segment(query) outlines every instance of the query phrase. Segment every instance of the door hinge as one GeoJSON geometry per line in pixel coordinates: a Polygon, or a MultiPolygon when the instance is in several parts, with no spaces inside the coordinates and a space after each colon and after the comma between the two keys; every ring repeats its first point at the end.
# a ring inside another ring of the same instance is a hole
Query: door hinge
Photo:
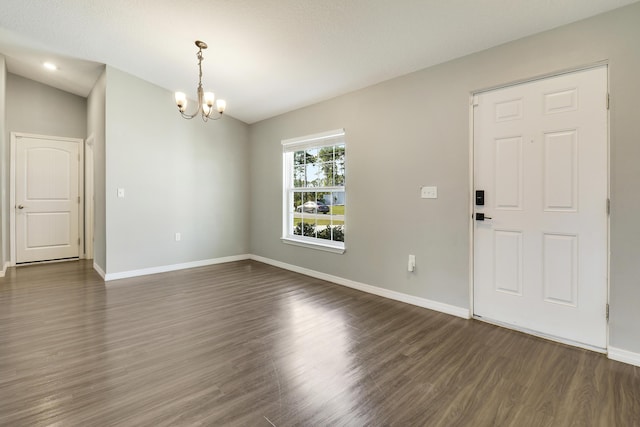
{"type": "Polygon", "coordinates": [[[474,95],[471,100],[471,105],[474,107],[479,105],[479,97],[478,95],[474,95]]]}
{"type": "Polygon", "coordinates": [[[79,195],[77,198],[77,202],[80,203],[81,202],[81,198],[79,195]]]}
{"type": "Polygon", "coordinates": [[[611,94],[607,93],[606,98],[606,109],[609,110],[610,108],[610,95],[611,94]]]}
{"type": "Polygon", "coordinates": [[[81,243],[81,238],[78,238],[78,242],[77,240],[79,246],[81,243]]]}
{"type": "Polygon", "coordinates": [[[609,318],[609,315],[610,311],[609,304],[606,304],[606,319],[608,322],[609,318]]]}
{"type": "Polygon", "coordinates": [[[608,198],[606,202],[606,209],[607,215],[610,215],[611,207],[610,199],[608,198]]]}

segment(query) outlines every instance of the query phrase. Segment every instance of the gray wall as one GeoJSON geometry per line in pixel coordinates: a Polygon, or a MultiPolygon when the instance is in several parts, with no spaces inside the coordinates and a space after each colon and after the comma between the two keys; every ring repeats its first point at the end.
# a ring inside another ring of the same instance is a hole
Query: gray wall
{"type": "Polygon", "coordinates": [[[200,119],[186,120],[180,117],[170,92],[108,66],[106,72],[105,193],[106,215],[106,274],[243,254],[249,250],[249,225],[248,125],[230,117],[204,125],[200,119]],[[117,188],[125,188],[125,198],[117,198],[117,188]],[[173,240],[176,232],[183,234],[180,243],[173,240]]]}
{"type": "MultiPolygon", "coordinates": [[[[7,167],[8,163],[6,159],[8,159],[9,145],[6,138],[6,83],[7,75],[6,62],[4,56],[0,55],[0,218],[6,219],[9,218],[9,201],[8,180],[9,168],[7,167]]],[[[0,270],[3,269],[5,262],[9,261],[9,245],[8,220],[2,220],[0,226],[0,270]]]]}
{"type": "Polygon", "coordinates": [[[107,268],[106,263],[106,222],[105,213],[106,209],[105,204],[105,120],[106,70],[99,78],[94,86],[87,99],[87,138],[93,136],[94,170],[94,264],[98,265],[101,270],[105,272],[107,268]]]}
{"type": "Polygon", "coordinates": [[[7,132],[20,132],[82,139],[86,138],[87,114],[86,98],[75,95],[13,74],[7,73],[7,106],[7,132]]]}
{"type": "Polygon", "coordinates": [[[640,160],[640,48],[640,3],[612,12],[497,47],[252,125],[250,129],[252,175],[251,253],[376,286],[461,307],[469,307],[469,193],[469,96],[471,92],[607,60],[609,64],[611,100],[610,123],[612,212],[611,217],[610,346],[640,353],[640,311],[637,307],[640,296],[640,223],[636,218],[639,211],[640,160]],[[347,252],[340,255],[281,244],[282,168],[280,140],[342,127],[347,131],[347,252]],[[420,185],[438,185],[438,200],[419,199],[420,185]],[[417,268],[414,274],[406,272],[407,254],[416,254],[417,268]]]}

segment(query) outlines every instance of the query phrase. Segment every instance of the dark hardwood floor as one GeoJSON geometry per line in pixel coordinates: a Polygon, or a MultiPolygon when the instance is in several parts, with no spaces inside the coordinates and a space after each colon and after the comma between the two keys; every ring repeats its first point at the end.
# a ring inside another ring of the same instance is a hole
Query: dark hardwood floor
{"type": "Polygon", "coordinates": [[[245,261],[104,283],[86,261],[12,268],[0,282],[0,426],[176,426],[189,425],[234,426],[387,426],[640,426],[640,368],[608,360],[603,355],[550,342],[476,321],[465,320],[360,292],[255,262],[245,261]]]}

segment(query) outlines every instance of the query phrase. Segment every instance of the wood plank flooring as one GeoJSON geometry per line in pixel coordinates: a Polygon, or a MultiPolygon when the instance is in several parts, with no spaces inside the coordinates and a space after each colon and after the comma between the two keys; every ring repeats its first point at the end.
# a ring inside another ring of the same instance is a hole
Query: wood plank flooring
{"type": "Polygon", "coordinates": [[[640,426],[640,369],[609,360],[603,355],[558,344],[476,321],[462,319],[370,295],[252,261],[244,261],[110,282],[106,286],[87,261],[12,268],[0,282],[0,425],[9,426],[343,426],[640,426]]]}

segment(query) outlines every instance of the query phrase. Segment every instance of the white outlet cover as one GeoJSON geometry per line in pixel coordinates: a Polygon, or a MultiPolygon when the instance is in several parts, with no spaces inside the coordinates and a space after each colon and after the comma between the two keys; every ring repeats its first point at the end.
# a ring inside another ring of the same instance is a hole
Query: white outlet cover
{"type": "Polygon", "coordinates": [[[437,187],[435,186],[424,186],[422,187],[421,188],[421,198],[434,199],[438,198],[437,197],[437,187]]]}
{"type": "Polygon", "coordinates": [[[120,198],[124,198],[125,196],[125,192],[124,188],[118,188],[117,191],[117,197],[120,198]]]}

